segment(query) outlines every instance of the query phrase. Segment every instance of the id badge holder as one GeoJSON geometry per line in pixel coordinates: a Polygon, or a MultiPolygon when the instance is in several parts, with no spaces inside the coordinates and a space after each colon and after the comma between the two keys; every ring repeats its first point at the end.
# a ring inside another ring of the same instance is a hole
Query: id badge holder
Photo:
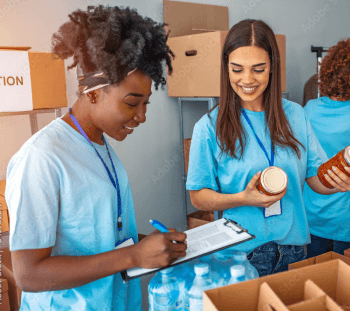
{"type": "Polygon", "coordinates": [[[269,207],[268,208],[264,208],[264,217],[266,218],[272,216],[277,216],[282,214],[282,204],[281,200],[279,200],[273,204],[269,207]]]}
{"type": "Polygon", "coordinates": [[[135,244],[135,242],[133,238],[127,238],[129,239],[125,239],[121,241],[118,241],[115,246],[115,249],[120,249],[124,247],[130,246],[135,244]]]}

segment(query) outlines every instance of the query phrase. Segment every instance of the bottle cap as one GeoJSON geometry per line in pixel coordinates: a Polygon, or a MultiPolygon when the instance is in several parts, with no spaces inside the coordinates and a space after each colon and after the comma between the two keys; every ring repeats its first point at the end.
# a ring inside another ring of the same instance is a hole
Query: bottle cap
{"type": "Polygon", "coordinates": [[[166,269],[160,270],[161,275],[162,274],[167,274],[171,273],[174,269],[174,267],[171,267],[166,269]]]}
{"type": "Polygon", "coordinates": [[[245,275],[245,267],[242,265],[233,265],[232,267],[231,265],[230,272],[232,277],[241,277],[245,275]]]}
{"type": "Polygon", "coordinates": [[[233,257],[234,257],[234,260],[239,261],[243,261],[247,260],[247,256],[245,252],[239,251],[235,252],[235,253],[233,257]]]}
{"type": "Polygon", "coordinates": [[[209,273],[209,265],[204,263],[199,263],[194,266],[194,270],[196,275],[204,275],[208,273],[209,273]]]}
{"type": "Polygon", "coordinates": [[[347,146],[344,151],[344,157],[348,164],[350,165],[350,146],[347,146]]]}
{"type": "Polygon", "coordinates": [[[276,194],[282,192],[285,188],[287,186],[288,180],[286,173],[280,168],[275,166],[270,166],[263,171],[260,178],[262,187],[267,191],[272,194],[276,194]]]}

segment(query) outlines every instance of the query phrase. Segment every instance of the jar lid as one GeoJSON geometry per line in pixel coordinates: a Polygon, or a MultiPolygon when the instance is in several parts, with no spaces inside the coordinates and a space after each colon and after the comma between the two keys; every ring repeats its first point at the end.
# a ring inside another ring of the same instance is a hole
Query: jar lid
{"type": "Polygon", "coordinates": [[[279,193],[283,191],[287,185],[288,179],[286,174],[281,168],[274,166],[270,166],[263,171],[261,175],[261,183],[264,189],[270,193],[275,194],[279,193]]]}
{"type": "Polygon", "coordinates": [[[347,146],[344,151],[344,157],[348,164],[350,165],[350,146],[347,146]]]}
{"type": "Polygon", "coordinates": [[[247,256],[245,252],[239,251],[237,251],[234,255],[234,257],[233,255],[235,261],[243,261],[247,260],[247,256]]]}

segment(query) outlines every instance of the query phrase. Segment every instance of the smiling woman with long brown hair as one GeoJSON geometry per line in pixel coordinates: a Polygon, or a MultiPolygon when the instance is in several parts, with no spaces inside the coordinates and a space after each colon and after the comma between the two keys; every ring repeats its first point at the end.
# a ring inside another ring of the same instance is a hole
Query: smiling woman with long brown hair
{"type": "Polygon", "coordinates": [[[233,247],[234,250],[244,251],[261,276],[287,269],[288,264],[306,258],[302,245],[309,243],[310,237],[302,194],[305,180],[315,192],[326,194],[350,190],[350,178],[338,171],[331,173],[328,179],[336,189],[331,190],[323,186],[316,176],[318,168],[327,158],[311,128],[302,106],[282,98],[280,76],[280,57],[274,33],[266,23],[258,20],[244,20],[233,26],[227,35],[222,52],[221,65],[221,93],[219,104],[195,125],[191,145],[187,184],[193,205],[198,209],[210,211],[223,210],[223,217],[236,221],[257,237],[253,240],[233,247]],[[263,170],[270,166],[276,166],[284,170],[288,177],[288,186],[282,193],[274,195],[261,194],[257,189],[256,185],[263,170]]]}

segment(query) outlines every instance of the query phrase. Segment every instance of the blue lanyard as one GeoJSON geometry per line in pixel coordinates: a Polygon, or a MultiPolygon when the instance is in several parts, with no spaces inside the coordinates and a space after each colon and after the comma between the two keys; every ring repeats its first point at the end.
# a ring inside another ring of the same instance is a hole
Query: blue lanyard
{"type": "Polygon", "coordinates": [[[251,122],[243,108],[241,108],[242,113],[245,118],[247,122],[251,128],[259,144],[259,145],[265,154],[268,160],[270,166],[273,166],[274,164],[274,155],[272,141],[271,142],[271,161],[270,158],[268,156],[267,152],[264,146],[261,141],[258,137],[251,123],[251,122]]]}
{"type": "Polygon", "coordinates": [[[102,135],[102,139],[105,145],[114,171],[115,177],[116,180],[114,181],[113,177],[103,159],[98,152],[94,146],[91,141],[82,128],[79,123],[76,119],[71,113],[71,108],[69,108],[69,113],[71,118],[76,126],[79,130],[80,132],[87,140],[92,146],[101,160],[106,169],[110,179],[114,187],[117,191],[118,201],[118,217],[117,222],[118,230],[121,231],[122,229],[121,208],[121,198],[119,184],[116,171],[110,154],[108,148],[107,144],[103,136],[102,135]]]}

